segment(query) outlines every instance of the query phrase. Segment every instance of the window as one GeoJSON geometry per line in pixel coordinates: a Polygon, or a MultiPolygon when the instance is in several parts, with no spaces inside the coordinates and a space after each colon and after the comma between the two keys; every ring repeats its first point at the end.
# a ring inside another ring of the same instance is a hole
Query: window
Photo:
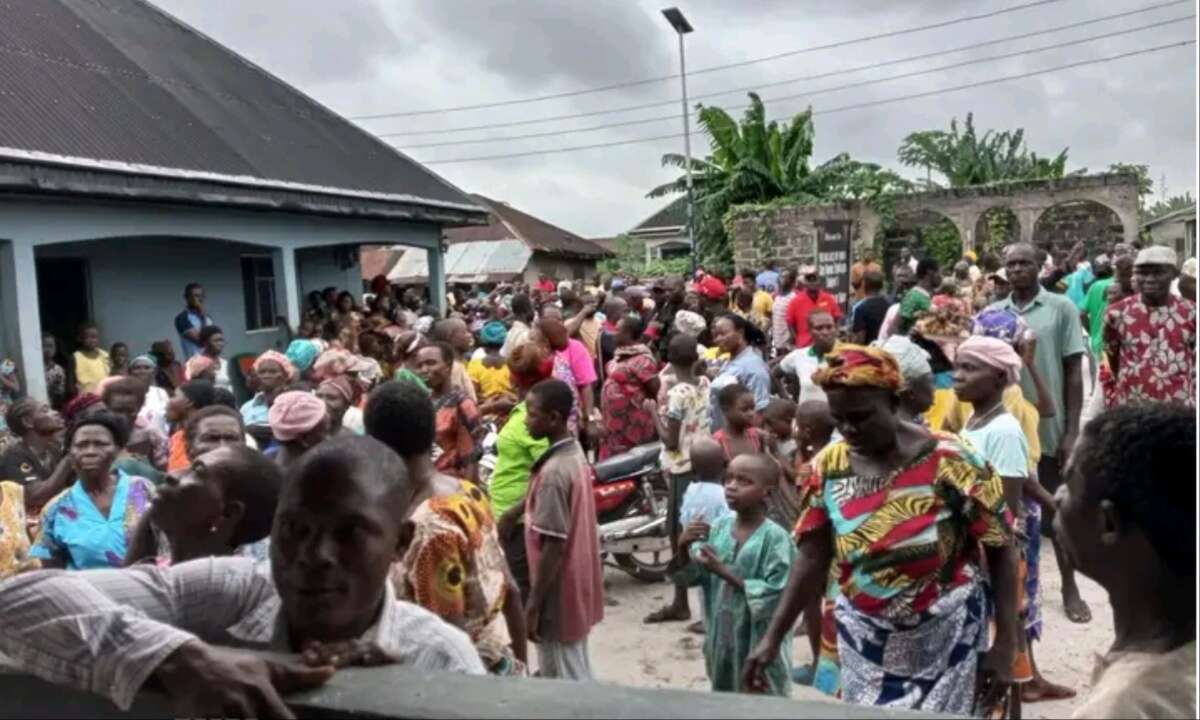
{"type": "Polygon", "coordinates": [[[246,320],[246,329],[249,331],[276,327],[276,310],[274,264],[271,255],[254,255],[241,257],[241,264],[246,320]]]}

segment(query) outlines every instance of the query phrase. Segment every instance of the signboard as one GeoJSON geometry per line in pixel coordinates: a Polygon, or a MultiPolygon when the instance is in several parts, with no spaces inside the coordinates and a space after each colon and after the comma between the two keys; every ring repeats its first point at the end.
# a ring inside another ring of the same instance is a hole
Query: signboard
{"type": "Polygon", "coordinates": [[[846,317],[849,317],[851,250],[852,221],[847,220],[814,221],[816,232],[817,268],[821,277],[825,280],[826,290],[835,296],[837,301],[842,307],[846,317]]]}

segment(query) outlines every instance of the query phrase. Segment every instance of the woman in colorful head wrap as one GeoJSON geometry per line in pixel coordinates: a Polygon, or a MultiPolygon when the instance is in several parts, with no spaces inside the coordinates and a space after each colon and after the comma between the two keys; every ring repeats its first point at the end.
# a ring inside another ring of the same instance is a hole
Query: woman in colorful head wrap
{"type": "Polygon", "coordinates": [[[507,330],[503,323],[495,320],[485,323],[479,334],[480,343],[485,351],[483,357],[471,359],[467,365],[467,374],[476,387],[477,396],[480,401],[480,411],[484,416],[500,414],[505,414],[517,402],[513,391],[511,374],[506,361],[500,353],[507,337],[507,330]]]}
{"type": "Polygon", "coordinates": [[[762,672],[777,656],[782,640],[793,628],[800,610],[820,598],[834,562],[840,589],[834,611],[838,632],[842,698],[849,703],[971,715],[990,708],[1010,681],[1017,636],[1016,571],[1011,522],[1000,481],[979,456],[953,436],[934,433],[897,417],[902,378],[896,358],[882,349],[842,344],[826,356],[826,365],[813,378],[826,392],[831,413],[844,439],[830,445],[813,460],[813,470],[803,490],[802,511],[794,533],[800,551],[782,599],[763,640],[747,660],[745,680],[752,690],[764,687],[762,672]],[[978,547],[985,549],[995,597],[996,640],[985,656],[978,653],[988,645],[987,607],[978,547]]]}
{"type": "Polygon", "coordinates": [[[219,368],[219,364],[216,360],[209,356],[204,354],[197,354],[188,359],[185,365],[185,379],[189,381],[199,379],[204,379],[215,383],[217,372],[219,368]]]}
{"type": "Polygon", "coordinates": [[[274,449],[269,448],[264,452],[285,467],[295,461],[305,452],[326,438],[329,433],[328,413],[325,402],[314,394],[302,391],[283,392],[276,398],[269,411],[269,422],[272,433],[278,444],[274,449]]]}
{"type": "Polygon", "coordinates": [[[915,324],[911,332],[912,340],[929,352],[935,389],[932,406],[925,412],[925,419],[929,427],[937,429],[942,427],[945,417],[955,401],[952,373],[956,347],[970,335],[971,323],[970,310],[964,302],[954,297],[939,295],[933,299],[931,310],[915,324]]]}
{"type": "Polygon", "coordinates": [[[296,376],[295,368],[285,355],[274,350],[267,350],[256,359],[252,367],[258,393],[240,408],[244,422],[248,429],[267,426],[269,421],[268,416],[269,410],[275,399],[296,376]]]}
{"type": "Polygon", "coordinates": [[[304,338],[299,338],[291,341],[285,352],[285,356],[292,364],[300,375],[310,370],[320,353],[317,343],[310,339],[304,338]]]}
{"type": "Polygon", "coordinates": [[[156,428],[165,435],[169,436],[170,430],[166,418],[166,409],[170,399],[170,394],[164,389],[155,384],[155,374],[157,370],[157,362],[149,355],[140,355],[131,360],[129,366],[129,376],[136,378],[148,387],[143,407],[138,416],[139,421],[148,426],[156,428]]]}

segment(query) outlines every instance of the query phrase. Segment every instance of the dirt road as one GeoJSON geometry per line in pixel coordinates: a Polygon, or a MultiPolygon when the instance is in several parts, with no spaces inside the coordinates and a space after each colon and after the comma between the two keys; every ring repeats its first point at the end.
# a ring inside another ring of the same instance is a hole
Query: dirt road
{"type": "MultiPolygon", "coordinates": [[[[590,635],[589,644],[594,669],[600,681],[643,687],[709,690],[702,653],[703,637],[685,632],[686,622],[650,626],[642,624],[643,617],[670,599],[671,587],[666,584],[645,585],[611,568],[606,574],[610,604],[606,609],[606,620],[590,635]]],[[[1075,687],[1081,693],[1074,700],[1027,705],[1023,714],[1026,718],[1068,718],[1088,691],[1095,655],[1105,651],[1114,636],[1106,594],[1099,587],[1085,578],[1080,579],[1082,593],[1091,606],[1095,619],[1088,625],[1076,625],[1067,620],[1063,612],[1060,591],[1060,579],[1052,550],[1047,542],[1043,547],[1041,561],[1043,588],[1043,641],[1035,646],[1036,658],[1045,675],[1053,681],[1075,687]]],[[[811,657],[807,641],[802,637],[793,644],[796,663],[807,663],[811,657]]],[[[823,697],[811,689],[795,686],[792,698],[823,697]]],[[[698,607],[693,601],[693,615],[698,618],[698,607]]]]}

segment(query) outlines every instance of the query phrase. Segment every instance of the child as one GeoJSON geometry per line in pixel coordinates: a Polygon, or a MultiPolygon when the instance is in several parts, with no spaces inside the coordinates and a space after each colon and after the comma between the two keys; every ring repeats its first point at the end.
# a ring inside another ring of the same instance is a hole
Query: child
{"type": "Polygon", "coordinates": [[[510,371],[505,358],[499,353],[508,335],[504,323],[492,320],[484,324],[479,334],[483,355],[470,360],[467,366],[467,374],[475,384],[479,402],[480,413],[486,418],[491,417],[501,424],[507,416],[508,412],[516,403],[510,371]]]}
{"type": "Polygon", "coordinates": [[[58,350],[56,338],[52,333],[42,332],[42,345],[43,361],[45,369],[45,378],[48,400],[51,407],[56,410],[61,410],[66,401],[67,393],[67,378],[65,370],[56,360],[58,350]]]}
{"type": "Polygon", "coordinates": [[[726,459],[730,461],[738,455],[746,453],[753,454],[767,451],[767,437],[759,428],[752,426],[755,419],[755,399],[751,389],[736,383],[724,387],[718,393],[718,402],[721,412],[725,419],[725,426],[713,434],[713,439],[719,443],[725,452],[726,459]]]}
{"type": "Polygon", "coordinates": [[[802,484],[803,477],[807,476],[811,461],[815,455],[829,443],[835,431],[835,423],[830,413],[829,406],[825,401],[810,400],[800,403],[795,409],[796,439],[796,470],[798,484],[802,484]]]}
{"type": "MultiPolygon", "coordinates": [[[[681,536],[679,549],[693,560],[680,575],[691,585],[698,585],[703,589],[707,622],[705,644],[706,669],[714,691],[737,692],[742,689],[742,671],[747,656],[755,648],[766,631],[786,583],[796,551],[789,532],[767,518],[764,507],[767,494],[779,481],[779,468],[774,458],[760,453],[738,455],[729,465],[725,478],[724,492],[733,514],[720,517],[711,526],[701,521],[693,521],[681,536]],[[706,539],[707,543],[692,552],[692,544],[706,539]]],[[[789,696],[792,681],[789,674],[791,652],[790,639],[784,639],[778,656],[764,671],[769,694],[789,696]]]]}
{"type": "Polygon", "coordinates": [[[112,368],[109,354],[100,348],[100,333],[97,325],[89,322],[80,326],[77,337],[80,347],[73,355],[75,375],[78,387],[78,394],[89,393],[96,393],[100,382],[109,376],[112,368]]]}
{"type": "MultiPolygon", "coordinates": [[[[679,333],[668,344],[667,355],[675,382],[666,393],[658,420],[658,432],[663,444],[660,464],[668,474],[668,481],[671,492],[668,510],[669,535],[673,549],[677,546],[679,531],[687,522],[683,508],[684,499],[690,496],[697,477],[693,449],[696,442],[705,442],[715,450],[721,460],[718,468],[708,467],[710,486],[720,491],[720,479],[724,470],[724,457],[720,447],[708,438],[710,430],[710,383],[707,377],[697,377],[695,371],[698,355],[694,336],[679,333]]],[[[673,603],[648,615],[643,621],[648,624],[690,619],[686,587],[676,583],[673,603]]],[[[676,556],[671,560],[676,565],[680,559],[676,556]]],[[[719,499],[724,507],[723,493],[719,499]]]]}
{"type": "Polygon", "coordinates": [[[589,464],[579,443],[567,426],[575,398],[574,390],[562,381],[551,379],[536,384],[527,394],[525,423],[532,439],[548,438],[551,447],[532,465],[525,505],[525,544],[529,562],[531,586],[526,606],[526,625],[529,639],[537,643],[540,677],[581,680],[592,679],[587,643],[590,630],[603,619],[602,574],[589,464]]]}
{"type": "Polygon", "coordinates": [[[128,374],[129,352],[127,344],[123,342],[117,342],[112,345],[109,352],[111,369],[110,368],[110,376],[123,376],[128,374]]]}
{"type": "Polygon", "coordinates": [[[797,447],[797,444],[793,436],[793,421],[796,411],[796,403],[789,399],[773,397],[763,411],[763,427],[769,431],[774,439],[778,444],[778,456],[787,468],[791,468],[797,447]]]}

